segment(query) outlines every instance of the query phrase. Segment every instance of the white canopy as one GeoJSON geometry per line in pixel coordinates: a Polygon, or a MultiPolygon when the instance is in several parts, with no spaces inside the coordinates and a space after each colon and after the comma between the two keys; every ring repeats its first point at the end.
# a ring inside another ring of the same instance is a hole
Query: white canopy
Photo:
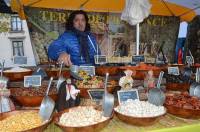
{"type": "Polygon", "coordinates": [[[141,22],[147,17],[148,17],[150,13],[151,5],[149,2],[149,0],[126,0],[126,4],[121,16],[121,19],[126,21],[131,25],[135,25],[141,22]]]}

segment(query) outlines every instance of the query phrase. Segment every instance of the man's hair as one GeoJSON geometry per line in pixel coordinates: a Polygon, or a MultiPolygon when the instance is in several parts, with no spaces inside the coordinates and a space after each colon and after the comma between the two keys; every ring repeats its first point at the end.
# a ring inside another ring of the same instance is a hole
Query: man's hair
{"type": "Polygon", "coordinates": [[[66,30],[73,30],[73,20],[74,20],[76,15],[80,14],[84,15],[86,22],[86,26],[85,31],[90,31],[90,24],[88,22],[89,19],[87,13],[86,12],[81,10],[76,10],[78,11],[74,11],[70,14],[66,24],[66,30]]]}

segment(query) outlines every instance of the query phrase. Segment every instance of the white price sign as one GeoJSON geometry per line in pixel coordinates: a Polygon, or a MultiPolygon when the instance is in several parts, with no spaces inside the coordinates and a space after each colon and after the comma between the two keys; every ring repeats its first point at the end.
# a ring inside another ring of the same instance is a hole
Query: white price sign
{"type": "Polygon", "coordinates": [[[79,69],[80,70],[86,71],[88,74],[92,76],[95,75],[95,67],[93,66],[80,66],[79,69]]]}
{"type": "Polygon", "coordinates": [[[37,87],[41,86],[41,75],[34,75],[30,76],[24,76],[24,87],[37,87]]]}
{"type": "Polygon", "coordinates": [[[175,75],[179,75],[180,73],[179,72],[179,68],[177,67],[168,67],[168,74],[175,75]]]}

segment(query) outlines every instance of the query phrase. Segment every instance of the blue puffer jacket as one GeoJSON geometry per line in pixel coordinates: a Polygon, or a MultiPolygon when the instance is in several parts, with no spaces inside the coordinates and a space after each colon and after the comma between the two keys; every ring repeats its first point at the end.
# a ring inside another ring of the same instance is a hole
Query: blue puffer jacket
{"type": "MultiPolygon", "coordinates": [[[[67,31],[60,35],[59,38],[51,43],[48,49],[48,56],[53,60],[57,60],[60,54],[64,52],[70,54],[71,60],[71,62],[75,65],[82,65],[86,64],[85,59],[83,59],[80,55],[79,51],[80,46],[78,42],[78,38],[76,37],[75,33],[70,31],[67,31]]],[[[88,36],[88,43],[89,49],[90,61],[93,66],[94,64],[94,55],[97,55],[97,51],[98,52],[99,55],[100,53],[99,47],[98,50],[97,49],[96,41],[94,36],[90,33],[88,36]]]]}

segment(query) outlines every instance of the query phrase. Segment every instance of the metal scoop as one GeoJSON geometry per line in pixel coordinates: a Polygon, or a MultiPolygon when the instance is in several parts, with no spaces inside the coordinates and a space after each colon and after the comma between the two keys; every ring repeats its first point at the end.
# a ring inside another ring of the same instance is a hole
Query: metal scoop
{"type": "Polygon", "coordinates": [[[200,81],[199,83],[200,79],[199,76],[200,78],[200,70],[198,67],[196,71],[196,77],[195,75],[196,79],[196,82],[192,83],[190,87],[190,91],[189,89],[190,96],[195,96],[199,98],[200,98],[200,81]]]}
{"type": "Polygon", "coordinates": [[[191,82],[191,78],[193,74],[192,70],[193,69],[189,67],[185,67],[182,72],[183,80],[186,81],[191,82]]]}
{"type": "Polygon", "coordinates": [[[53,80],[53,77],[51,77],[49,82],[45,97],[44,97],[40,106],[39,115],[41,116],[43,121],[49,120],[54,109],[55,104],[54,100],[49,97],[48,95],[52,80],[53,80]]]}
{"type": "Polygon", "coordinates": [[[107,85],[109,73],[106,73],[105,85],[104,89],[103,102],[103,107],[102,105],[103,109],[103,113],[105,117],[109,117],[113,114],[112,113],[114,106],[114,96],[112,94],[108,93],[107,89],[107,85]]]}
{"type": "Polygon", "coordinates": [[[60,87],[60,86],[62,83],[63,81],[64,83],[65,79],[62,74],[62,70],[64,62],[62,61],[60,65],[59,76],[56,87],[58,92],[60,87]]]}
{"type": "Polygon", "coordinates": [[[70,75],[77,80],[83,81],[82,80],[84,79],[78,75],[79,68],[80,67],[76,65],[72,65],[70,68],[70,75]]]}
{"type": "Polygon", "coordinates": [[[164,92],[160,89],[160,85],[163,77],[164,72],[162,71],[161,70],[159,77],[157,85],[157,88],[152,88],[154,89],[149,90],[148,97],[148,102],[158,106],[161,105],[163,105],[165,100],[165,96],[164,92]]]}
{"type": "Polygon", "coordinates": [[[190,89],[189,90],[190,96],[194,96],[194,92],[195,88],[199,85],[199,68],[196,69],[195,77],[195,81],[197,82],[193,82],[190,86],[190,89]]]}

